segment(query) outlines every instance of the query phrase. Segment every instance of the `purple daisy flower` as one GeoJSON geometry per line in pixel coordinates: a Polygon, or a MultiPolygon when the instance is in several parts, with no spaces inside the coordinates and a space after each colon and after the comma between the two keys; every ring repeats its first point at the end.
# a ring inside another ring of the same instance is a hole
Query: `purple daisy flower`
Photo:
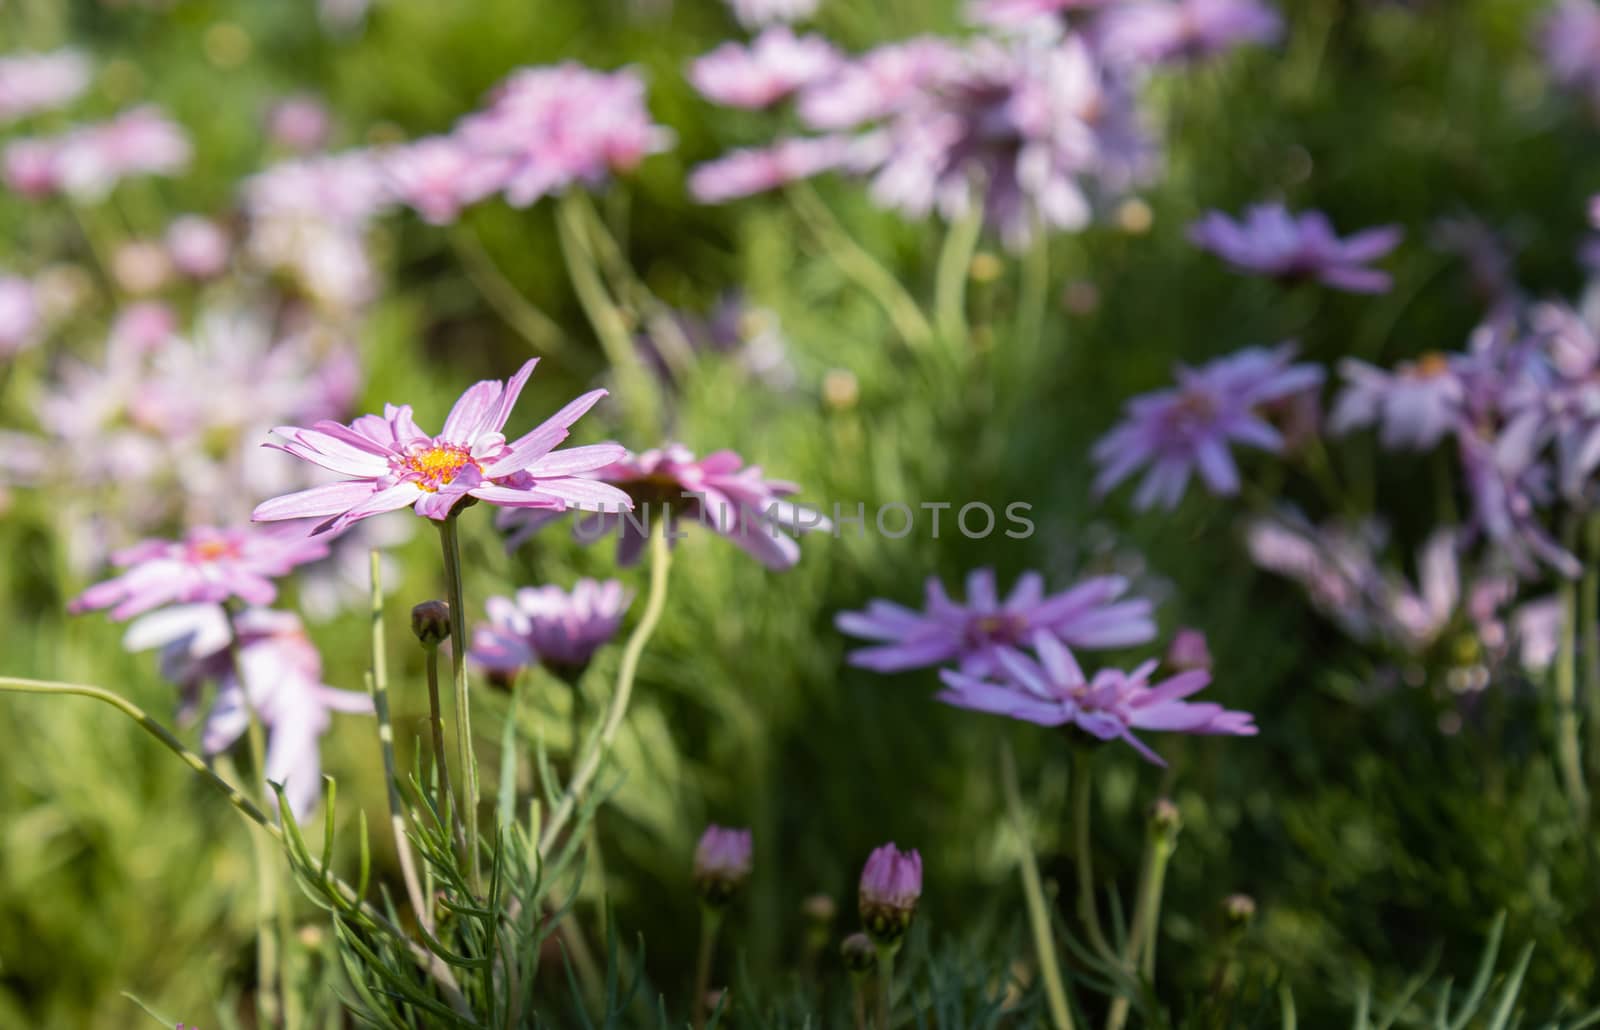
{"type": "Polygon", "coordinates": [[[1116,600],[1127,590],[1127,580],[1117,576],[1092,577],[1061,593],[1045,596],[1043,577],[1035,571],[1023,574],[1003,602],[999,599],[993,570],[985,567],[968,574],[966,602],[953,602],[936,576],[927,579],[925,609],[920,613],[886,600],[874,600],[864,611],[839,613],[835,623],[842,632],[877,643],[849,655],[850,664],[887,674],[956,660],[964,672],[980,676],[996,671],[1004,654],[1015,653],[1041,632],[1072,646],[1090,649],[1114,649],[1147,642],[1155,637],[1151,601],[1140,599],[1116,600]]]}
{"type": "Polygon", "coordinates": [[[946,686],[937,699],[954,706],[997,714],[1045,726],[1074,725],[1099,740],[1124,739],[1150,762],[1163,766],[1167,763],[1133,734],[1135,730],[1252,736],[1257,732],[1250,715],[1214,704],[1183,701],[1212,682],[1209,671],[1199,668],[1181,672],[1153,686],[1147,682],[1159,663],[1151,659],[1130,672],[1104,668],[1088,680],[1067,647],[1046,634],[1037,639],[1038,660],[1014,651],[1002,655],[1001,680],[993,681],[946,668],[939,673],[946,686]]]}
{"type": "Polygon", "coordinates": [[[1336,402],[1329,419],[1329,429],[1337,435],[1376,423],[1383,447],[1394,450],[1428,451],[1461,424],[1466,387],[1456,369],[1456,358],[1435,352],[1413,362],[1403,362],[1391,373],[1354,358],[1343,359],[1338,368],[1348,383],[1336,402]]]}
{"type": "Polygon", "coordinates": [[[1204,59],[1246,43],[1274,43],[1282,33],[1282,20],[1275,10],[1260,0],[1136,0],[1112,8],[1095,28],[1102,51],[1115,60],[1143,63],[1161,63],[1204,59]]]}
{"type": "Polygon", "coordinates": [[[442,522],[468,497],[502,506],[560,510],[572,508],[628,510],[632,503],[622,491],[576,476],[608,466],[627,453],[619,444],[602,444],[554,450],[568,435],[569,427],[607,393],[600,389],[582,395],[520,439],[509,444],[501,431],[538,359],[529,360],[508,383],[486,379],[469,388],[454,405],[437,437],[421,431],[414,421],[411,406],[386,405],[384,416],[366,415],[347,426],[324,420],[310,428],[282,427],[275,431],[285,442],[268,445],[350,478],[262,502],[252,516],[258,521],[310,518],[325,519],[314,532],[338,531],[371,516],[409,506],[422,516],[442,522]]]}
{"type": "Polygon", "coordinates": [[[1590,0],[1558,0],[1542,23],[1538,38],[1540,48],[1551,77],[1564,89],[1581,96],[1596,108],[1600,110],[1600,9],[1590,0]]]}
{"type": "Polygon", "coordinates": [[[236,598],[253,605],[270,604],[278,592],[272,580],[288,574],[294,567],[323,558],[330,552],[326,542],[307,537],[302,530],[275,531],[198,527],[190,530],[181,541],[149,540],[113,554],[112,563],[124,570],[120,575],[89,588],[69,606],[74,613],[111,608],[111,618],[121,621],[170,604],[219,603],[236,598]]]}
{"type": "Polygon", "coordinates": [[[1334,288],[1351,292],[1382,293],[1390,289],[1391,277],[1386,273],[1366,266],[1391,251],[1399,244],[1403,232],[1396,226],[1373,227],[1341,240],[1324,214],[1314,211],[1294,215],[1281,204],[1253,205],[1240,223],[1220,212],[1211,212],[1190,227],[1190,240],[1197,246],[1210,251],[1244,271],[1288,281],[1315,280],[1334,288]]]}
{"type": "Polygon", "coordinates": [[[565,671],[581,671],[599,648],[615,637],[633,597],[618,580],[599,582],[584,577],[568,592],[554,586],[521,589],[512,597],[490,597],[486,603],[490,625],[477,627],[470,653],[471,659],[491,670],[509,673],[540,663],[565,671]]]}
{"type": "Polygon", "coordinates": [[[1314,365],[1293,363],[1294,345],[1287,344],[1274,348],[1248,348],[1195,369],[1180,366],[1177,371],[1178,386],[1134,397],[1125,408],[1125,420],[1094,445],[1092,454],[1100,469],[1094,485],[1097,494],[1105,495],[1143,466],[1151,466],[1133,498],[1136,508],[1147,509],[1156,504],[1175,509],[1196,470],[1211,492],[1229,497],[1239,491],[1239,472],[1228,447],[1235,442],[1279,454],[1284,446],[1281,434],[1255,412],[1259,406],[1316,388],[1322,381],[1323,371],[1314,365]]]}

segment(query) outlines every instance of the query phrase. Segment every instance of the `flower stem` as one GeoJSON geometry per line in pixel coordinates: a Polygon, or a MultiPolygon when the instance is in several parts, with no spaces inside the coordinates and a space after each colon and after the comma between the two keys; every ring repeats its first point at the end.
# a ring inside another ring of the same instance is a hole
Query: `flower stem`
{"type": "Polygon", "coordinates": [[[466,650],[465,607],[457,514],[453,513],[439,524],[446,576],[447,599],[451,621],[451,657],[457,719],[458,760],[464,771],[462,808],[465,816],[469,883],[476,894],[481,888],[478,825],[479,780],[472,734],[470,697],[465,665],[466,650]]]}
{"type": "MultiPolygon", "coordinates": [[[[0,692],[81,696],[107,703],[129,717],[223,795],[239,813],[263,829],[280,844],[285,843],[284,832],[236,787],[215,773],[198,754],[187,748],[174,734],[132,702],[111,691],[88,685],[0,676],[0,692]]],[[[358,905],[361,913],[374,926],[405,944],[413,957],[439,985],[454,1012],[470,1017],[470,1010],[448,965],[410,938],[381,912],[359,896],[349,883],[326,873],[322,885],[348,903],[358,905]]]]}
{"type": "Polygon", "coordinates": [[[1031,842],[1028,834],[1014,758],[1009,741],[1003,741],[1000,753],[1001,781],[1010,820],[1020,848],[1019,866],[1034,944],[1053,1026],[1058,1030],[1073,1030],[1073,1022],[1061,977],[1059,959],[1056,952],[1049,908],[1045,898],[1031,842]]]}
{"type": "Polygon", "coordinates": [[[437,643],[424,645],[430,710],[430,725],[436,780],[436,804],[440,819],[453,822],[458,843],[465,845],[465,831],[462,825],[459,806],[455,804],[448,766],[439,685],[439,649],[437,643]]]}
{"type": "Polygon", "coordinates": [[[665,606],[671,557],[666,534],[666,519],[653,520],[650,532],[650,583],[646,606],[640,621],[626,642],[615,689],[599,733],[588,746],[577,765],[571,781],[543,829],[539,840],[538,859],[547,859],[610,750],[626,714],[642,652],[655,630],[665,606]]]}
{"type": "Polygon", "coordinates": [[[1089,831],[1091,798],[1091,755],[1081,747],[1074,755],[1073,795],[1074,847],[1078,878],[1078,911],[1093,948],[1108,962],[1116,964],[1119,958],[1108,944],[1099,921],[1096,904],[1089,831]]]}
{"type": "Polygon", "coordinates": [[[1579,610],[1583,664],[1582,692],[1587,706],[1589,757],[1591,764],[1600,759],[1600,515],[1590,515],[1585,528],[1585,559],[1579,610]]]}
{"type": "Polygon", "coordinates": [[[877,1001],[879,1030],[888,1030],[892,1025],[892,997],[895,955],[899,948],[900,941],[887,945],[879,945],[877,949],[877,963],[880,981],[877,1001]]]}
{"type": "Polygon", "coordinates": [[[698,954],[692,1001],[693,1027],[697,1030],[703,1028],[706,1018],[706,1002],[710,986],[710,974],[723,915],[721,910],[712,906],[702,904],[701,909],[702,919],[698,954]]]}
{"type": "Polygon", "coordinates": [[[1018,351],[1031,359],[1037,356],[1042,343],[1043,328],[1048,300],[1049,276],[1049,236],[1040,225],[1035,224],[1034,238],[1022,262],[1018,309],[1018,351]]]}
{"type": "MultiPolygon", "coordinates": [[[[1580,617],[1577,582],[1563,577],[1558,588],[1563,615],[1555,674],[1555,691],[1558,764],[1574,815],[1581,824],[1587,821],[1589,801],[1583,768],[1579,738],[1580,729],[1577,708],[1577,625],[1580,617]]],[[[1570,516],[1564,532],[1563,545],[1571,552],[1576,541],[1576,523],[1570,516]]]]}
{"type": "MultiPolygon", "coordinates": [[[[1122,958],[1123,967],[1130,972],[1137,968],[1147,981],[1153,979],[1156,947],[1156,937],[1166,869],[1174,849],[1175,839],[1171,833],[1152,827],[1147,837],[1136,902],[1122,958]]],[[[1105,1030],[1119,1030],[1125,1024],[1131,1001],[1124,992],[1114,999],[1109,1010],[1105,1030]]]]}
{"type": "Polygon", "coordinates": [[[431,905],[425,904],[410,843],[407,837],[396,769],[393,731],[388,700],[388,684],[384,628],[380,552],[374,549],[369,552],[371,599],[370,673],[367,678],[367,685],[373,700],[385,772],[391,827],[405,888],[416,917],[424,928],[431,932],[433,927],[431,905]]]}
{"type": "Polygon", "coordinates": [[[982,203],[974,203],[972,210],[949,227],[937,263],[935,294],[935,311],[938,330],[947,345],[953,348],[963,348],[969,340],[969,329],[966,318],[966,287],[974,254],[983,224],[982,203]]]}
{"type": "Polygon", "coordinates": [[[867,1030],[866,1003],[866,975],[851,974],[852,990],[853,1013],[855,1030],[867,1030]]]}

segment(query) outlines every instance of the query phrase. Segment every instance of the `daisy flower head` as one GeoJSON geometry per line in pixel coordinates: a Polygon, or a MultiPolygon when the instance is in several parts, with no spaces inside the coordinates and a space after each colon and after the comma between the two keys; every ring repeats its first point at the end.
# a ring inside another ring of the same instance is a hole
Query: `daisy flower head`
{"type": "Polygon", "coordinates": [[[1030,644],[1041,632],[1071,646],[1090,649],[1113,649],[1147,642],[1155,637],[1151,601],[1139,598],[1116,600],[1127,590],[1127,581],[1119,576],[1091,577],[1064,591],[1046,596],[1042,575],[1031,571],[1023,574],[1003,601],[999,598],[993,569],[983,568],[968,574],[965,602],[952,600],[937,576],[926,580],[924,611],[918,612],[887,600],[874,600],[864,611],[840,613],[835,622],[840,631],[873,643],[850,654],[850,664],[886,674],[955,661],[965,673],[985,676],[1001,668],[1001,657],[1030,644]]]}
{"type": "Polygon", "coordinates": [[[1134,496],[1134,506],[1145,510],[1157,504],[1175,509],[1196,471],[1212,493],[1228,496],[1238,493],[1240,474],[1229,449],[1235,442],[1278,454],[1284,449],[1283,435],[1256,412],[1263,405],[1314,389],[1322,383],[1323,371],[1315,365],[1293,363],[1294,345],[1287,344],[1274,348],[1250,347],[1197,368],[1179,367],[1176,386],[1134,397],[1126,406],[1124,420],[1093,446],[1092,455],[1099,467],[1094,490],[1103,496],[1144,466],[1150,467],[1134,496]]]}
{"type": "Polygon", "coordinates": [[[1466,389],[1454,358],[1435,352],[1399,365],[1392,373],[1354,358],[1343,359],[1338,366],[1347,383],[1336,402],[1329,420],[1329,429],[1338,435],[1368,425],[1378,425],[1380,442],[1386,449],[1427,451],[1461,424],[1466,389]]]}
{"type": "Polygon", "coordinates": [[[509,673],[540,663],[558,672],[582,672],[598,649],[615,637],[633,597],[618,580],[580,579],[570,592],[553,585],[523,588],[510,597],[494,596],[486,602],[489,624],[477,628],[469,655],[479,664],[496,672],[509,673]]]}
{"type": "Polygon", "coordinates": [[[1399,244],[1403,232],[1395,225],[1365,229],[1341,240],[1326,215],[1316,210],[1295,215],[1281,204],[1259,204],[1249,209],[1242,220],[1236,221],[1222,212],[1212,211],[1190,227],[1190,240],[1198,247],[1212,252],[1240,270],[1289,282],[1313,280],[1333,288],[1356,293],[1385,293],[1392,286],[1390,274],[1367,266],[1390,252],[1399,244]]]}
{"type": "Polygon", "coordinates": [[[998,676],[984,678],[949,669],[940,670],[945,687],[937,699],[957,707],[997,714],[1047,727],[1073,726],[1099,741],[1123,739],[1148,760],[1164,767],[1165,761],[1134,734],[1136,730],[1252,736],[1257,732],[1251,715],[1214,704],[1183,700],[1210,685],[1210,671],[1192,668],[1153,685],[1148,680],[1159,664],[1152,659],[1129,671],[1112,668],[1101,669],[1089,679],[1065,645],[1043,633],[1036,641],[1037,659],[1014,651],[1003,656],[998,676]]]}
{"type": "Polygon", "coordinates": [[[340,531],[364,518],[410,506],[423,517],[442,522],[464,504],[479,500],[506,507],[558,510],[607,507],[612,512],[632,508],[629,497],[619,490],[578,476],[610,465],[627,453],[618,444],[602,444],[554,450],[569,434],[570,427],[607,393],[595,389],[577,398],[530,432],[510,443],[502,433],[516,400],[537,363],[529,360],[508,383],[485,379],[467,390],[452,408],[439,435],[428,434],[417,426],[410,406],[386,405],[384,415],[363,415],[348,426],[324,420],[309,428],[281,427],[268,445],[347,477],[343,480],[264,501],[253,512],[256,521],[314,518],[323,520],[313,532],[340,531]]]}
{"type": "Polygon", "coordinates": [[[841,62],[841,55],[822,37],[814,35],[797,36],[788,26],[779,25],[764,30],[748,47],[731,41],[694,60],[689,66],[688,77],[697,92],[713,103],[734,108],[759,109],[775,104],[797,90],[830,74],[841,62]]]}

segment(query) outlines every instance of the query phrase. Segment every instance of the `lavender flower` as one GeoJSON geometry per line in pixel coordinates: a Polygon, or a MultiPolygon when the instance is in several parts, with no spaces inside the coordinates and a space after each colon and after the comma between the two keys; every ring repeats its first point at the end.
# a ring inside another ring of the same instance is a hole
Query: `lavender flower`
{"type": "Polygon", "coordinates": [[[184,131],[155,107],[145,106],[128,110],[107,123],[83,127],[52,139],[18,139],[7,146],[4,157],[8,183],[27,196],[39,196],[59,192],[81,202],[95,202],[105,197],[121,179],[136,175],[171,175],[185,168],[191,156],[191,146],[184,131]]]}
{"type": "Polygon", "coordinates": [[[1550,75],[1561,88],[1580,95],[1600,111],[1600,9],[1590,0],[1558,0],[1540,26],[1538,41],[1550,75]]]}
{"type": "Polygon", "coordinates": [[[413,209],[429,224],[444,225],[455,221],[462,209],[483,199],[502,187],[512,167],[509,159],[482,156],[451,135],[426,138],[386,152],[382,159],[383,170],[397,199],[413,209]]]}
{"type": "Polygon", "coordinates": [[[1282,20],[1273,8],[1258,0],[1135,0],[1110,8],[1095,28],[1102,51],[1114,60],[1148,64],[1205,59],[1245,43],[1274,43],[1282,33],[1282,20]]]}
{"type": "Polygon", "coordinates": [[[1092,454],[1100,469],[1094,487],[1103,496],[1145,464],[1151,467],[1135,495],[1134,505],[1144,510],[1158,503],[1170,509],[1177,506],[1192,474],[1197,471],[1211,492],[1229,497],[1239,490],[1239,471],[1229,451],[1229,444],[1240,443],[1278,454],[1283,448],[1282,435],[1257,414],[1258,407],[1318,387],[1324,375],[1319,367],[1293,363],[1294,347],[1286,344],[1276,348],[1248,348],[1195,369],[1179,366],[1177,387],[1135,397],[1126,405],[1124,421],[1094,445],[1092,454]]]}
{"type": "Polygon", "coordinates": [[[152,540],[113,554],[113,563],[126,571],[85,591],[70,607],[75,612],[111,608],[111,617],[120,621],[168,604],[219,603],[235,597],[251,605],[267,605],[277,597],[273,579],[286,575],[295,567],[327,556],[328,545],[296,531],[265,532],[253,530],[198,527],[189,531],[181,542],[152,540]]]}
{"type": "Polygon", "coordinates": [[[877,848],[870,854],[860,878],[858,900],[859,912],[866,932],[879,947],[891,946],[900,939],[912,920],[923,889],[923,867],[920,855],[915,849],[903,853],[892,842],[877,848]]]}
{"type": "Polygon", "coordinates": [[[1204,631],[1188,627],[1181,627],[1175,633],[1169,645],[1163,663],[1170,669],[1180,672],[1197,669],[1210,670],[1213,662],[1204,631]]]}
{"type": "Polygon", "coordinates": [[[688,78],[698,92],[713,103],[736,108],[759,109],[776,103],[801,88],[828,75],[840,62],[840,54],[820,36],[797,36],[786,26],[779,25],[766,29],[747,47],[728,41],[690,64],[688,78]]]}
{"type": "Polygon", "coordinates": [[[1046,726],[1073,725],[1099,740],[1124,739],[1148,760],[1163,767],[1166,763],[1132,732],[1141,729],[1199,734],[1256,735],[1250,714],[1228,710],[1214,703],[1195,703],[1182,700],[1210,684],[1210,672],[1199,668],[1181,672],[1153,686],[1147,682],[1158,663],[1150,660],[1129,672],[1107,668],[1087,680],[1070,651],[1051,636],[1041,634],[1036,641],[1038,660],[1012,651],[1001,656],[1001,679],[984,679],[954,670],[940,670],[945,687],[938,699],[954,706],[1001,715],[1046,726]]]}
{"type": "Polygon", "coordinates": [[[167,256],[173,266],[183,275],[196,280],[206,280],[216,277],[226,270],[231,250],[229,238],[222,228],[209,219],[194,215],[185,215],[174,220],[168,227],[165,238],[167,256]]]}
{"type": "Polygon", "coordinates": [[[999,669],[1004,655],[1016,653],[1042,633],[1072,646],[1093,649],[1120,648],[1149,641],[1156,635],[1149,601],[1143,599],[1115,600],[1127,590],[1127,581],[1117,576],[1092,577],[1065,591],[1046,597],[1042,576],[1036,572],[1025,573],[1002,603],[998,597],[993,569],[983,568],[968,574],[966,603],[953,602],[936,576],[927,579],[925,610],[919,613],[889,601],[875,599],[864,611],[841,613],[835,620],[840,631],[878,643],[851,653],[850,664],[887,674],[956,660],[964,672],[981,676],[999,669]]]}
{"type": "Polygon", "coordinates": [[[1397,247],[1402,231],[1394,226],[1368,229],[1342,240],[1337,237],[1326,215],[1314,211],[1295,216],[1280,204],[1263,204],[1250,208],[1240,223],[1219,212],[1212,212],[1191,226],[1190,237],[1194,245],[1211,251],[1242,270],[1287,281],[1316,280],[1331,287],[1352,292],[1379,293],[1388,291],[1392,281],[1388,274],[1365,266],[1397,247]]]}
{"type": "Polygon", "coordinates": [[[752,869],[752,835],[749,829],[732,829],[710,824],[705,830],[698,844],[694,859],[693,879],[703,900],[709,905],[721,907],[729,903],[748,879],[752,869]]]}
{"type": "Polygon", "coordinates": [[[1392,374],[1354,358],[1343,359],[1338,366],[1347,383],[1329,417],[1329,429],[1336,434],[1373,424],[1379,425],[1381,443],[1387,449],[1426,451],[1459,426],[1466,388],[1450,356],[1434,353],[1413,362],[1401,363],[1392,374]]]}
{"type": "Polygon", "coordinates": [[[21,53],[0,57],[0,126],[40,113],[60,108],[72,102],[88,88],[92,73],[90,62],[81,54],[68,49],[50,53],[21,53]]]}
{"type": "Polygon", "coordinates": [[[783,139],[765,148],[734,150],[714,160],[695,166],[689,178],[689,191],[699,203],[716,204],[764,192],[848,165],[852,152],[852,142],[846,137],[830,136],[826,137],[783,139]]]}
{"type": "Polygon", "coordinates": [[[486,603],[490,624],[477,627],[469,657],[492,671],[511,673],[541,663],[571,677],[586,668],[594,653],[616,635],[632,599],[618,580],[598,581],[580,578],[570,593],[554,586],[521,589],[511,598],[491,597],[486,603]]]}

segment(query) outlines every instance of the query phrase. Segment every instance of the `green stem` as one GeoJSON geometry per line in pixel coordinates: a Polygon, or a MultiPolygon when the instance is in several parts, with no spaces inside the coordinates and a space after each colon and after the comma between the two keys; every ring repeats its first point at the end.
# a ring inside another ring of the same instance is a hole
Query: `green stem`
{"type": "Polygon", "coordinates": [[[424,644],[430,711],[430,726],[436,781],[436,804],[440,819],[453,823],[458,844],[465,848],[465,831],[461,822],[460,807],[456,805],[448,767],[439,683],[439,646],[435,644],[424,644]]]}
{"type": "Polygon", "coordinates": [[[373,700],[381,752],[384,764],[391,827],[407,896],[421,925],[431,932],[433,927],[431,905],[426,904],[421,888],[410,843],[407,837],[396,769],[393,731],[388,699],[388,684],[384,626],[380,552],[374,549],[369,552],[371,592],[370,672],[366,683],[373,700]]]}
{"type": "MultiPolygon", "coordinates": [[[[282,829],[271,821],[237,788],[216,774],[199,755],[186,747],[175,735],[132,702],[111,691],[88,685],[0,676],[0,692],[8,692],[60,696],[67,695],[87,697],[108,704],[129,717],[223,795],[236,811],[263,829],[280,844],[286,843],[282,829]]],[[[438,983],[454,1011],[470,1017],[470,1010],[448,965],[414,941],[377,909],[360,897],[350,885],[336,877],[326,874],[322,885],[351,905],[358,905],[363,916],[379,929],[405,944],[415,959],[438,983]]]]}
{"type": "Polygon", "coordinates": [[[665,606],[671,557],[666,534],[667,518],[658,518],[652,523],[650,539],[650,583],[646,607],[640,621],[628,639],[624,649],[616,686],[599,733],[588,746],[577,766],[570,783],[543,829],[539,839],[538,856],[541,861],[548,857],[610,750],[626,714],[642,652],[656,628],[665,606]]]}
{"type": "Polygon", "coordinates": [[[458,760],[464,772],[462,808],[465,818],[469,882],[474,893],[481,890],[478,825],[479,781],[471,724],[470,696],[465,664],[466,653],[465,606],[457,513],[453,513],[439,524],[446,576],[447,602],[450,612],[452,637],[451,654],[457,721],[458,760]]]}
{"type": "Polygon", "coordinates": [[[1600,759],[1600,515],[1590,515],[1585,527],[1584,572],[1581,585],[1580,603],[1581,645],[1583,657],[1583,696],[1587,708],[1590,757],[1591,764],[1600,759]]]}
{"type": "Polygon", "coordinates": [[[939,334],[950,347],[961,349],[969,342],[969,329],[966,318],[966,287],[972,262],[983,224],[982,204],[975,202],[969,212],[948,228],[938,261],[936,274],[935,309],[939,334]]]}
{"type": "Polygon", "coordinates": [[[1559,593],[1562,610],[1562,622],[1555,676],[1555,691],[1558,763],[1569,800],[1576,818],[1581,822],[1586,820],[1589,802],[1583,771],[1579,737],[1576,690],[1577,661],[1576,650],[1576,629],[1578,617],[1577,583],[1564,577],[1560,582],[1559,593]]]}
{"type": "MultiPolygon", "coordinates": [[[[1137,967],[1146,981],[1153,980],[1160,907],[1163,893],[1165,872],[1174,848],[1174,840],[1170,833],[1152,827],[1147,839],[1138,888],[1136,904],[1122,958],[1122,966],[1131,973],[1137,967]]],[[[1124,992],[1114,999],[1107,1015],[1106,1030],[1121,1030],[1128,1015],[1131,1000],[1124,992]]]]}
{"type": "Polygon", "coordinates": [[[852,1004],[855,1030],[867,1030],[866,1001],[866,976],[859,974],[851,974],[852,988],[852,1004]]]}
{"type": "Polygon", "coordinates": [[[1079,748],[1074,757],[1073,794],[1074,846],[1078,878],[1078,912],[1093,947],[1102,958],[1115,965],[1118,961],[1118,957],[1105,938],[1099,921],[1096,903],[1089,830],[1092,793],[1091,786],[1091,757],[1087,750],[1079,748]]]}
{"type": "Polygon", "coordinates": [[[1019,868],[1021,872],[1029,920],[1051,1020],[1056,1030],[1073,1030],[1073,1021],[1061,978],[1059,958],[1056,952],[1051,918],[1028,832],[1013,754],[1009,741],[1003,741],[1000,753],[1001,781],[1010,820],[1020,848],[1019,868]]]}
{"type": "Polygon", "coordinates": [[[710,986],[710,974],[723,915],[720,909],[707,905],[701,905],[702,916],[700,937],[692,1001],[693,1025],[696,1030],[703,1028],[706,1020],[706,1002],[710,986]]]}
{"type": "Polygon", "coordinates": [[[492,309],[538,353],[553,354],[564,350],[564,337],[561,327],[528,299],[503,273],[478,236],[463,224],[458,224],[450,233],[449,238],[469,278],[492,309]]]}
{"type": "Polygon", "coordinates": [[[1048,299],[1049,275],[1049,235],[1036,225],[1032,243],[1022,262],[1019,301],[1018,332],[1018,347],[1013,348],[1014,353],[1033,358],[1039,353],[1048,299]]]}
{"type": "Polygon", "coordinates": [[[797,213],[827,250],[830,257],[839,268],[879,302],[902,338],[913,348],[926,348],[934,336],[933,330],[917,304],[896,277],[853,239],[839,224],[827,206],[809,185],[802,183],[790,187],[788,193],[797,213]]]}

